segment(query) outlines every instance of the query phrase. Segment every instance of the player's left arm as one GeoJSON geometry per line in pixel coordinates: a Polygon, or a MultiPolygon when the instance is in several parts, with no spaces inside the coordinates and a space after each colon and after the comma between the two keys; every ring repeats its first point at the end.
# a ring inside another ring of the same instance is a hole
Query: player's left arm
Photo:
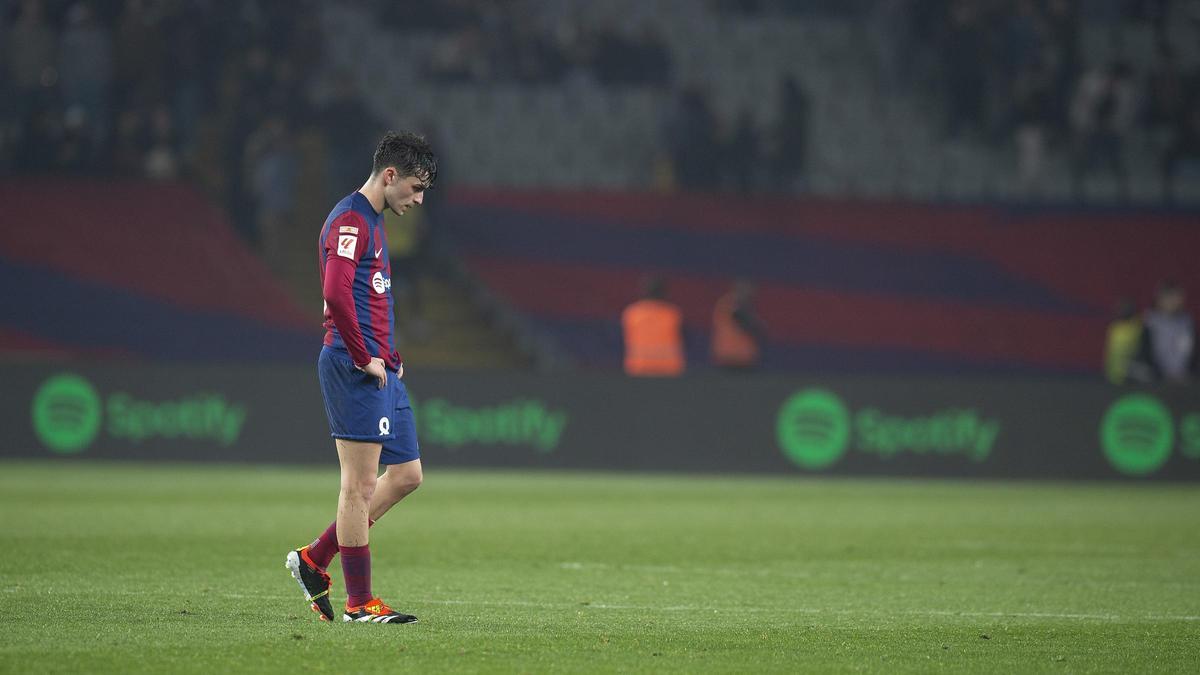
{"type": "Polygon", "coordinates": [[[353,293],[353,284],[357,267],[367,248],[367,230],[365,221],[352,212],[347,212],[333,222],[325,244],[326,253],[323,289],[323,297],[332,319],[356,367],[377,379],[380,388],[386,386],[387,373],[383,359],[368,352],[358,319],[353,293]]]}

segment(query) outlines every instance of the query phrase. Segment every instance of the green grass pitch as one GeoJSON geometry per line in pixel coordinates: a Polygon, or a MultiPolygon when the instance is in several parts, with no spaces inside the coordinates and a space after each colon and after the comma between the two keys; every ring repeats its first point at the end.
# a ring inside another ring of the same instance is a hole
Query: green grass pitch
{"type": "MultiPolygon", "coordinates": [[[[284,553],[314,537],[333,516],[337,482],[336,469],[125,464],[0,462],[0,672],[163,673],[279,672],[716,672],[1196,672],[1200,659],[1200,490],[1191,486],[805,479],[428,470],[424,487],[371,530],[375,591],[422,621],[408,626],[323,624],[315,620],[283,566],[284,553]]],[[[335,607],[345,600],[335,560],[335,607]]]]}

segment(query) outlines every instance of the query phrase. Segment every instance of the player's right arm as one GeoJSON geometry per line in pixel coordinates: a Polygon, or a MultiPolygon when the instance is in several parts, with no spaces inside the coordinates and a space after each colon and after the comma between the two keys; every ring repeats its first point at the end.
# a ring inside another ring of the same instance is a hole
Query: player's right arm
{"type": "Polygon", "coordinates": [[[356,367],[376,378],[381,389],[385,386],[387,374],[384,362],[381,358],[371,356],[367,350],[357,316],[353,293],[353,283],[358,264],[367,248],[369,229],[364,219],[352,210],[341,215],[331,224],[324,243],[325,251],[325,263],[323,287],[323,297],[331,318],[356,367]]]}

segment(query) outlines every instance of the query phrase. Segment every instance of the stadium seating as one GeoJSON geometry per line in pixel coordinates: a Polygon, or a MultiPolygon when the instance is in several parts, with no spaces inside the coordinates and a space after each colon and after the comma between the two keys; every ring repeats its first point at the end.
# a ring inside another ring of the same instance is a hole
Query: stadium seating
{"type": "MultiPolygon", "coordinates": [[[[606,3],[532,3],[532,20],[549,22],[562,13],[574,12],[597,24],[614,25],[631,33],[649,19],[660,29],[673,59],[675,87],[700,82],[709,92],[716,114],[727,123],[747,109],[760,129],[767,130],[776,122],[781,77],[795,74],[813,102],[805,193],[823,196],[944,200],[1029,200],[1061,202],[1072,198],[1070,169],[1062,148],[1052,148],[1043,177],[1032,191],[1021,185],[1011,143],[969,138],[946,140],[936,98],[913,87],[884,94],[869,47],[872,37],[854,18],[819,15],[718,15],[703,3],[606,3]]],[[[388,86],[360,82],[380,119],[417,123],[435,118],[442,127],[445,153],[461,183],[523,187],[602,187],[634,189],[651,183],[655,153],[662,150],[661,131],[673,94],[665,88],[603,87],[585,77],[562,86],[490,82],[486,84],[440,84],[398,68],[388,86]]],[[[1080,60],[1084,66],[1101,65],[1119,55],[1144,69],[1153,61],[1154,45],[1146,25],[1084,25],[1080,60]]],[[[363,45],[330,39],[327,45],[336,63],[349,71],[365,48],[407,63],[422,63],[439,42],[437,33],[375,29],[376,38],[363,45]]],[[[1157,165],[1161,147],[1139,130],[1129,144],[1130,202],[1154,205],[1162,198],[1157,165]]],[[[362,8],[330,7],[324,12],[327,35],[334,36],[351,31],[370,31],[370,17],[362,8]]],[[[1186,21],[1172,26],[1182,65],[1200,64],[1193,28],[1186,21]]],[[[1095,175],[1085,181],[1088,198],[1102,204],[1117,201],[1117,183],[1108,175],[1095,175]]],[[[1181,203],[1200,203],[1200,181],[1180,181],[1177,197],[1181,203]]]]}

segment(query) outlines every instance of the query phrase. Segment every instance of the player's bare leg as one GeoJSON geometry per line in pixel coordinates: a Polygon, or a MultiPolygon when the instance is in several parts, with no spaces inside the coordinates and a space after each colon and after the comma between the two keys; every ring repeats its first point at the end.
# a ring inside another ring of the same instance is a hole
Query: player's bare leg
{"type": "MultiPolygon", "coordinates": [[[[377,443],[365,443],[338,439],[337,444],[341,473],[341,478],[336,525],[341,564],[348,597],[343,622],[386,623],[409,623],[417,621],[416,617],[392,610],[371,592],[371,560],[368,542],[371,506],[378,487],[377,471],[382,446],[377,443]]],[[[398,484],[389,487],[402,487],[398,484]]]]}
{"type": "MultiPolygon", "coordinates": [[[[327,620],[333,620],[334,613],[328,597],[332,582],[325,569],[339,550],[339,533],[336,521],[311,544],[289,552],[285,564],[301,587],[314,610],[327,620]]],[[[383,474],[378,477],[370,501],[368,527],[385,514],[393,506],[419,487],[422,481],[422,468],[419,460],[388,466],[383,474]]]]}
{"type": "Polygon", "coordinates": [[[325,568],[342,546],[349,546],[353,559],[350,566],[356,573],[354,580],[347,579],[359,592],[358,600],[363,604],[363,596],[369,596],[369,550],[367,546],[368,515],[376,492],[376,474],[381,448],[380,444],[339,440],[336,444],[341,465],[341,486],[335,523],[312,544],[289,552],[285,559],[285,566],[299,585],[313,609],[325,620],[333,621],[335,615],[329,598],[331,579],[325,568]]]}
{"type": "Polygon", "coordinates": [[[377,486],[377,475],[381,444],[336,439],[336,443],[341,471],[341,481],[337,512],[337,539],[340,546],[362,547],[368,544],[368,530],[371,505],[377,486]]]}
{"type": "MultiPolygon", "coordinates": [[[[342,545],[349,545],[341,535],[342,522],[358,522],[362,517],[362,504],[369,494],[367,528],[399,501],[418,488],[422,480],[422,472],[420,460],[390,466],[371,483],[376,471],[370,464],[371,458],[378,458],[379,445],[338,440],[337,445],[342,466],[342,481],[339,497],[338,519],[313,543],[289,553],[285,563],[317,612],[326,620],[333,620],[334,614],[328,597],[332,581],[325,569],[342,545]]],[[[378,621],[381,616],[395,623],[416,621],[414,617],[395,612],[380,603],[376,606],[367,603],[374,612],[359,608],[349,621],[378,621]]],[[[354,541],[361,541],[366,549],[365,529],[354,541]]]]}
{"type": "Polygon", "coordinates": [[[385,471],[377,480],[376,488],[371,502],[369,516],[371,521],[377,521],[393,506],[415,490],[421,485],[423,477],[421,461],[417,459],[412,461],[388,466],[385,471]]]}

